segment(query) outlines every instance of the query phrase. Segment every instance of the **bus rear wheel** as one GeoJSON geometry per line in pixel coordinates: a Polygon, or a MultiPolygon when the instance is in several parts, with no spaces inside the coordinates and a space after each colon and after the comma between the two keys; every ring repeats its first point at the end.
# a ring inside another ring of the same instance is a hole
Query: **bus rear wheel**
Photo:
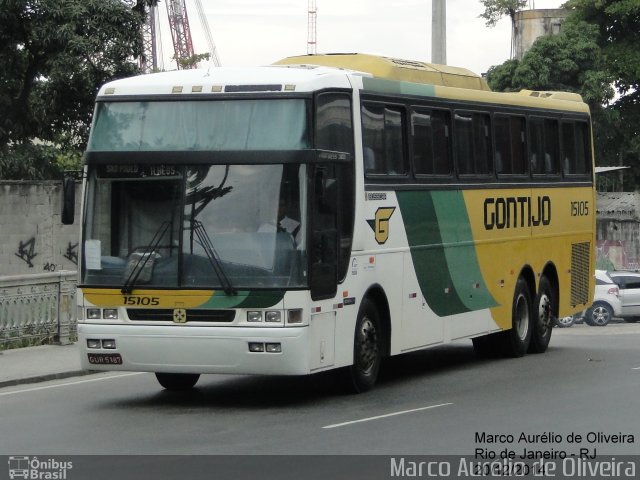
{"type": "Polygon", "coordinates": [[[167,373],[155,373],[157,379],[161,386],[167,390],[172,391],[186,391],[192,388],[198,382],[200,375],[198,374],[189,374],[167,373]]]}
{"type": "Polygon", "coordinates": [[[354,353],[353,364],[345,371],[347,387],[352,393],[360,393],[370,390],[376,382],[382,358],[382,351],[380,321],[379,314],[375,304],[366,297],[362,302],[358,313],[354,337],[354,353]]]}
{"type": "Polygon", "coordinates": [[[512,307],[512,322],[511,329],[502,332],[502,351],[505,356],[514,357],[522,357],[527,351],[531,342],[532,330],[532,307],[531,296],[527,282],[521,277],[517,280],[512,307]]]}
{"type": "Polygon", "coordinates": [[[557,303],[555,292],[546,276],[543,276],[540,281],[539,289],[535,303],[530,345],[528,351],[532,353],[542,353],[547,350],[550,340],[553,326],[556,321],[555,314],[557,303]]]}

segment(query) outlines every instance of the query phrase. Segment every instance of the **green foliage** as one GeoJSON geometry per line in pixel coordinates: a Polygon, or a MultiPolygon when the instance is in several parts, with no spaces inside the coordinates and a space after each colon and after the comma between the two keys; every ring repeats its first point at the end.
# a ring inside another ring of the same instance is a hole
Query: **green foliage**
{"type": "Polygon", "coordinates": [[[188,69],[196,66],[201,61],[210,59],[210,53],[204,53],[202,54],[195,54],[187,58],[178,58],[176,54],[173,57],[180,69],[188,69]]]}
{"type": "Polygon", "coordinates": [[[12,145],[11,147],[6,146],[0,149],[0,178],[11,180],[25,180],[58,179],[62,178],[62,171],[57,167],[56,160],[60,150],[54,146],[27,142],[25,143],[12,145]]]}
{"type": "Polygon", "coordinates": [[[566,20],[560,35],[540,37],[521,60],[508,60],[504,64],[492,67],[487,74],[487,80],[492,89],[499,91],[518,91],[522,89],[562,91],[569,91],[581,94],[592,110],[598,110],[613,98],[614,92],[610,85],[611,78],[604,68],[604,60],[596,40],[598,33],[596,27],[585,22],[566,20]]]}
{"type": "Polygon", "coordinates": [[[494,27],[501,18],[505,16],[509,16],[513,24],[516,12],[517,12],[523,9],[527,6],[528,2],[527,0],[481,0],[481,2],[485,8],[484,12],[478,17],[485,19],[487,27],[494,27]]]}
{"type": "Polygon", "coordinates": [[[17,175],[34,178],[37,169],[42,168],[42,176],[53,175],[50,168],[57,169],[55,158],[60,156],[65,164],[70,153],[77,157],[86,145],[95,98],[100,85],[110,80],[139,73],[135,60],[142,52],[141,26],[144,19],[144,7],[154,0],[138,0],[131,6],[120,0],[0,0],[0,81],[0,151],[1,159],[0,178],[13,178],[17,175]]]}
{"type": "Polygon", "coordinates": [[[625,94],[631,91],[640,89],[640,1],[636,0],[569,0],[565,6],[572,9],[576,17],[596,26],[599,32],[598,42],[601,48],[608,70],[615,80],[615,84],[620,94],[625,94]]]}
{"type": "Polygon", "coordinates": [[[598,30],[597,42],[600,47],[605,69],[611,78],[619,96],[607,109],[607,116],[600,121],[607,127],[595,133],[603,165],[623,165],[631,167],[631,172],[625,172],[625,183],[640,187],[640,0],[569,0],[565,6],[573,10],[573,16],[593,25],[598,30]]]}
{"type": "Polygon", "coordinates": [[[603,166],[618,165],[631,166],[631,171],[625,174],[625,184],[634,187],[640,186],[640,47],[640,0],[569,0],[564,6],[573,10],[565,22],[559,35],[540,37],[520,61],[511,60],[490,69],[487,74],[487,80],[492,89],[498,91],[517,91],[521,89],[569,91],[579,93],[589,105],[592,113],[596,163],[603,166]]]}

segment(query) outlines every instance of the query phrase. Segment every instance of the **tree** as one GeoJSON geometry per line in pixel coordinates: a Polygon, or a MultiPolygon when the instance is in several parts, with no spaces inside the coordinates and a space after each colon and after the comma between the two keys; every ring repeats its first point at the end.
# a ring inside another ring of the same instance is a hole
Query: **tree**
{"type": "Polygon", "coordinates": [[[485,11],[479,17],[486,20],[486,25],[489,27],[494,27],[501,18],[505,16],[509,16],[513,26],[515,23],[515,17],[516,13],[528,5],[528,0],[481,0],[481,2],[485,8],[485,11]]]}
{"type": "Polygon", "coordinates": [[[609,147],[613,141],[618,114],[608,107],[614,96],[612,85],[613,78],[607,69],[603,53],[598,44],[599,31],[597,27],[570,15],[566,20],[561,31],[558,35],[539,37],[520,61],[514,59],[508,60],[501,65],[491,67],[487,73],[487,80],[491,88],[496,91],[518,91],[522,89],[549,91],[568,91],[580,94],[589,105],[593,119],[597,163],[603,165],[611,164],[611,151],[609,147]]]}
{"type": "Polygon", "coordinates": [[[608,165],[623,165],[631,167],[631,172],[624,175],[635,187],[640,186],[640,47],[640,3],[636,0],[569,0],[565,6],[572,9],[572,15],[596,27],[598,31],[597,42],[600,47],[606,70],[610,74],[619,97],[607,109],[609,128],[606,135],[600,135],[601,149],[608,165]]]}
{"type": "Polygon", "coordinates": [[[597,42],[598,32],[595,26],[582,21],[575,21],[568,17],[560,34],[551,36],[545,36],[538,39],[520,61],[514,59],[508,60],[501,65],[491,67],[487,74],[487,80],[492,89],[499,91],[518,91],[522,89],[571,91],[580,94],[593,110],[601,109],[613,98],[614,92],[611,83],[612,78],[606,69],[603,56],[597,42]]]}
{"type": "Polygon", "coordinates": [[[189,57],[185,58],[179,58],[177,53],[173,57],[173,58],[181,69],[186,69],[193,68],[197,67],[198,63],[204,60],[210,60],[210,53],[204,53],[202,54],[195,54],[189,57]]]}
{"type": "Polygon", "coordinates": [[[494,27],[502,17],[507,16],[510,18],[512,27],[511,34],[511,55],[513,56],[515,49],[515,41],[517,29],[517,25],[515,19],[516,13],[526,7],[528,0],[481,0],[481,2],[485,8],[484,12],[480,14],[480,18],[484,18],[488,27],[494,27]]]}
{"type": "Polygon", "coordinates": [[[23,162],[30,159],[38,171],[38,164],[50,162],[52,146],[68,157],[70,151],[78,155],[86,144],[96,94],[100,85],[112,79],[139,73],[135,60],[142,52],[141,26],[144,20],[144,7],[154,0],[137,0],[134,5],[115,0],[0,0],[0,87],[0,168],[0,177],[6,178],[7,166],[18,157],[23,162]]]}
{"type": "Polygon", "coordinates": [[[520,61],[510,60],[489,70],[486,78],[492,89],[499,91],[516,91],[521,89],[573,91],[581,94],[590,107],[592,113],[597,164],[605,166],[616,165],[632,166],[631,171],[625,174],[627,185],[640,187],[640,51],[637,47],[640,42],[640,2],[623,0],[571,0],[564,6],[571,9],[559,35],[539,38],[520,61]]]}
{"type": "Polygon", "coordinates": [[[640,91],[640,31],[640,3],[636,0],[569,0],[565,6],[573,10],[575,16],[597,27],[599,32],[598,42],[602,50],[608,69],[614,78],[616,87],[621,95],[634,91],[640,91]]]}

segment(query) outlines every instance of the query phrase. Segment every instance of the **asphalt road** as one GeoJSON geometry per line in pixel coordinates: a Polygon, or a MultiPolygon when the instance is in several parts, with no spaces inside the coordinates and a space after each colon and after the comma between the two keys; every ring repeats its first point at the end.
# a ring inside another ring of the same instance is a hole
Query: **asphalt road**
{"type": "Polygon", "coordinates": [[[152,374],[103,374],[0,389],[0,455],[45,453],[51,455],[104,454],[345,454],[418,455],[430,454],[489,455],[508,449],[519,455],[529,451],[578,454],[581,447],[602,454],[623,455],[640,453],[640,416],[638,412],[640,385],[640,324],[616,324],[602,327],[577,326],[555,330],[548,352],[516,359],[477,360],[469,341],[393,358],[385,364],[377,388],[363,395],[344,395],[329,375],[298,377],[203,376],[193,391],[183,395],[162,391],[152,374]]]}

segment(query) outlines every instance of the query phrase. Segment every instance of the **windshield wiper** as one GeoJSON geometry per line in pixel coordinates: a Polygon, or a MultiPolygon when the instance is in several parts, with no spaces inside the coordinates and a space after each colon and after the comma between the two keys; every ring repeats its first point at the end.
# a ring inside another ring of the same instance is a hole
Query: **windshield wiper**
{"type": "Polygon", "coordinates": [[[171,222],[165,220],[159,227],[155,233],[150,243],[146,246],[144,251],[132,268],[120,292],[124,294],[129,294],[132,292],[133,288],[141,273],[151,258],[158,246],[161,240],[171,225],[171,222]]]}
{"type": "Polygon", "coordinates": [[[202,222],[196,220],[192,220],[192,229],[195,233],[198,239],[198,243],[202,246],[211,264],[214,271],[224,290],[227,295],[236,295],[237,291],[234,287],[226,274],[222,265],[222,262],[214,247],[212,242],[206,231],[202,222]]]}

